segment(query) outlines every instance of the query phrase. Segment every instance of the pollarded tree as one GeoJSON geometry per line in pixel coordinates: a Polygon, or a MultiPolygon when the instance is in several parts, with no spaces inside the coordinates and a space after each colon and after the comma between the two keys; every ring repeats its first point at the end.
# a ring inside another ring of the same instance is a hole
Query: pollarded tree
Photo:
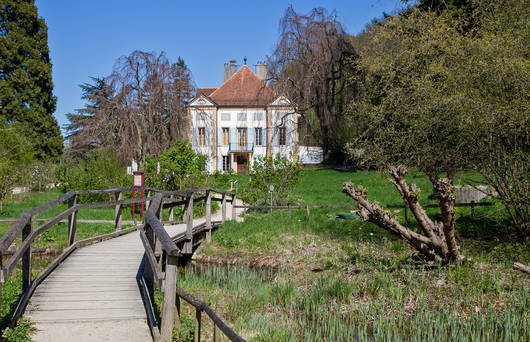
{"type": "Polygon", "coordinates": [[[0,4],[0,117],[5,123],[21,131],[22,135],[28,139],[35,152],[35,156],[40,160],[59,156],[62,152],[63,142],[57,122],[52,115],[56,105],[56,98],[52,93],[53,87],[47,37],[47,28],[43,19],[38,17],[38,13],[33,1],[3,0],[0,4]]]}
{"type": "Polygon", "coordinates": [[[359,51],[361,57],[359,61],[364,73],[364,90],[362,102],[352,104],[353,111],[358,110],[357,115],[368,122],[368,128],[362,138],[351,144],[352,153],[362,149],[373,160],[401,166],[390,168],[391,181],[396,187],[404,201],[415,217],[423,233],[418,233],[400,224],[394,216],[378,204],[366,200],[366,190],[350,183],[344,184],[343,191],[358,202],[360,216],[401,237],[431,260],[439,260],[444,263],[461,262],[464,258],[461,254],[455,237],[454,188],[454,176],[456,171],[465,164],[463,158],[469,150],[463,135],[463,124],[469,115],[470,100],[463,96],[457,85],[462,80],[457,68],[467,60],[465,38],[453,25],[452,17],[445,13],[413,11],[404,16],[390,17],[387,21],[370,28],[369,37],[359,51]],[[408,185],[405,178],[408,166],[428,174],[440,202],[441,221],[432,220],[420,205],[420,189],[414,184],[408,185]]]}

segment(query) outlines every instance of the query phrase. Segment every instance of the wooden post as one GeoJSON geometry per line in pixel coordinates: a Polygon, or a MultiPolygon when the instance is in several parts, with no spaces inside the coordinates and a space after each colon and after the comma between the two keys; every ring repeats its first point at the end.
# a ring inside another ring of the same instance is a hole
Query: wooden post
{"type": "MultiPolygon", "coordinates": [[[[154,300],[154,270],[152,270],[149,262],[145,262],[144,277],[147,289],[151,300],[154,300]]],[[[154,232],[150,225],[146,223],[145,226],[145,234],[148,241],[150,247],[154,250],[154,245],[155,239],[154,232]]]]}
{"type": "Polygon", "coordinates": [[[310,221],[310,212],[309,205],[306,204],[307,217],[308,221],[309,223],[310,221]]]}
{"type": "Polygon", "coordinates": [[[205,215],[206,223],[205,221],[207,231],[206,232],[206,242],[209,243],[211,242],[211,231],[212,227],[211,220],[211,191],[207,189],[206,194],[206,202],[205,215]]]}
{"type": "Polygon", "coordinates": [[[226,220],[226,193],[223,193],[222,196],[222,222],[223,224],[226,220]]]}
{"type": "MultiPolygon", "coordinates": [[[[168,214],[169,218],[168,216],[168,221],[173,222],[174,220],[174,206],[172,205],[173,206],[169,207],[168,214]]],[[[171,199],[173,200],[174,199],[174,195],[171,195],[170,198],[171,199]]]]}
{"type": "MultiPolygon", "coordinates": [[[[31,285],[32,271],[32,247],[30,244],[29,246],[22,256],[22,290],[23,294],[31,285]]],[[[22,241],[25,241],[31,233],[34,221],[34,217],[32,216],[29,221],[24,227],[22,231],[22,241]]]]}
{"type": "MultiPolygon", "coordinates": [[[[68,220],[68,228],[69,226],[68,235],[68,245],[70,246],[75,242],[77,225],[77,210],[76,210],[71,214],[69,215],[68,220]]],[[[77,201],[77,195],[72,195],[74,196],[69,199],[69,208],[70,208],[76,205],[77,201]]]]}
{"type": "MultiPolygon", "coordinates": [[[[150,201],[148,201],[150,200],[146,201],[146,209],[148,210],[150,205],[150,201]]],[[[151,193],[151,191],[149,190],[147,190],[146,197],[150,197],[151,193]]]]}
{"type": "Polygon", "coordinates": [[[288,209],[289,219],[291,219],[291,211],[290,204],[288,204],[288,209]]]}
{"type": "MultiPolygon", "coordinates": [[[[122,205],[120,204],[116,204],[115,209],[115,229],[116,231],[121,230],[122,226],[122,205]]],[[[116,201],[118,201],[122,200],[123,197],[122,192],[117,192],[116,194],[115,192],[115,197],[116,201]]]]}
{"type": "Polygon", "coordinates": [[[473,199],[470,204],[471,208],[471,218],[474,219],[475,213],[475,202],[473,199]]]}
{"type": "Polygon", "coordinates": [[[184,205],[183,203],[182,210],[182,220],[185,224],[187,222],[187,218],[188,204],[188,196],[186,196],[186,201],[184,205]]]}
{"type": "MultiPolygon", "coordinates": [[[[196,322],[195,327],[194,342],[200,342],[201,328],[201,313],[202,313],[201,309],[197,308],[196,307],[195,314],[196,322]]],[[[201,298],[199,295],[198,299],[201,300],[201,298]]]]}
{"type": "Polygon", "coordinates": [[[232,220],[236,221],[236,195],[235,193],[232,197],[232,220]]]}
{"type": "Polygon", "coordinates": [[[177,261],[178,257],[170,255],[167,255],[166,262],[166,269],[164,285],[164,297],[162,309],[160,335],[160,341],[171,341],[175,315],[176,286],[177,272],[177,261]]]}
{"type": "MultiPolygon", "coordinates": [[[[220,342],[221,340],[221,332],[215,323],[214,324],[213,337],[213,341],[216,342],[220,342]]],[[[217,315],[217,316],[221,317],[222,307],[220,304],[216,304],[215,311],[215,312],[217,315]]]]}
{"type": "Polygon", "coordinates": [[[190,254],[193,252],[193,196],[194,198],[193,193],[191,193],[187,196],[186,201],[187,210],[186,213],[186,236],[187,240],[184,245],[183,248],[183,253],[190,254]]]}

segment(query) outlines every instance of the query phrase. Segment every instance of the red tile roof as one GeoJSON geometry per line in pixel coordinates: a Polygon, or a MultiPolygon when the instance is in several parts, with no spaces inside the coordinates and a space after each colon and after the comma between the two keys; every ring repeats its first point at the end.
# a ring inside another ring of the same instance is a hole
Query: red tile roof
{"type": "Polygon", "coordinates": [[[207,97],[208,97],[218,88],[198,88],[197,90],[196,97],[203,95],[207,97]]]}
{"type": "Polygon", "coordinates": [[[208,96],[219,105],[223,106],[232,105],[251,105],[264,106],[270,104],[277,96],[267,85],[267,84],[255,75],[248,66],[244,65],[225,82],[208,96]]]}

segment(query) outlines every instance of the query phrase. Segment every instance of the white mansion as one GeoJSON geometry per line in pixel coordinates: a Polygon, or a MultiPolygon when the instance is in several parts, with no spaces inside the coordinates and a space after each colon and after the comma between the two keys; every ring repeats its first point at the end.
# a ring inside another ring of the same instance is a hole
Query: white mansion
{"type": "Polygon", "coordinates": [[[191,119],[191,140],[194,151],[208,156],[207,168],[209,172],[229,170],[239,173],[246,172],[247,163],[252,164],[256,157],[271,156],[279,154],[304,163],[320,163],[322,159],[321,148],[299,146],[298,127],[298,116],[287,97],[277,95],[266,85],[267,68],[265,64],[257,64],[257,76],[246,64],[236,71],[236,61],[230,61],[224,68],[224,83],[218,88],[198,88],[196,97],[187,108],[191,119]]]}

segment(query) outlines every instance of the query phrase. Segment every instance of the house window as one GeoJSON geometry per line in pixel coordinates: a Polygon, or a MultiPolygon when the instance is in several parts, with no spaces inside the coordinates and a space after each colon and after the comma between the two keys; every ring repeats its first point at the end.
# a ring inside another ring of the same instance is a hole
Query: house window
{"type": "Polygon", "coordinates": [[[198,113],[197,114],[197,120],[205,120],[207,118],[207,114],[204,112],[200,112],[198,113]]]}
{"type": "Polygon", "coordinates": [[[246,113],[242,112],[244,113],[238,113],[238,121],[245,121],[247,120],[247,116],[246,113]]]}
{"type": "Polygon", "coordinates": [[[247,128],[237,128],[237,138],[238,146],[241,147],[246,147],[247,145],[247,128]]]}
{"type": "Polygon", "coordinates": [[[262,146],[263,136],[263,129],[261,128],[255,128],[255,145],[258,146],[262,146]]]}
{"type": "Polygon", "coordinates": [[[278,127],[278,141],[280,146],[284,146],[287,144],[287,140],[286,127],[284,126],[280,127],[278,127]]]}
{"type": "Polygon", "coordinates": [[[221,120],[224,121],[230,121],[230,113],[222,113],[221,116],[221,120]]]}
{"type": "Polygon", "coordinates": [[[229,156],[222,156],[222,170],[225,171],[226,171],[231,169],[230,165],[230,161],[231,157],[229,156]]]}
{"type": "Polygon", "coordinates": [[[229,145],[230,141],[229,134],[229,128],[222,128],[222,145],[229,145]]]}
{"type": "Polygon", "coordinates": [[[205,146],[206,144],[206,131],[205,127],[199,127],[198,130],[198,146],[205,146]]]}
{"type": "Polygon", "coordinates": [[[254,116],[254,120],[257,121],[263,120],[263,113],[255,113],[254,116]]]}

